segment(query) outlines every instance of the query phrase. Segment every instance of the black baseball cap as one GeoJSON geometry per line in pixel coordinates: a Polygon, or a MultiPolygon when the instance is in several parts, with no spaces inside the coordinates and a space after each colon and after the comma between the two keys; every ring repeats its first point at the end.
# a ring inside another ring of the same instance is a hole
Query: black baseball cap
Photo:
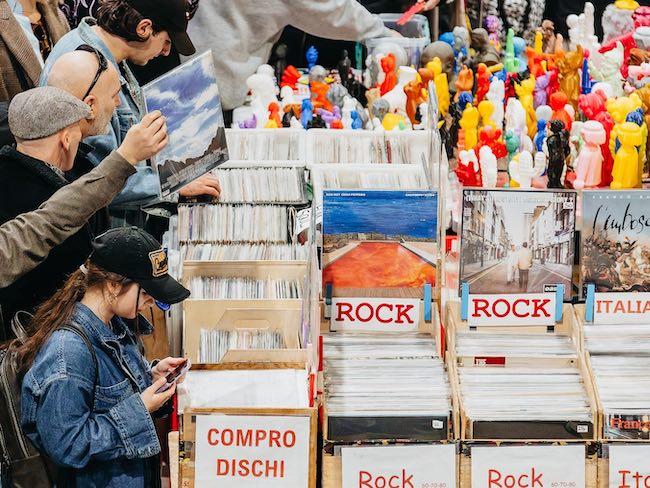
{"type": "Polygon", "coordinates": [[[146,18],[151,20],[155,23],[157,27],[167,32],[176,50],[182,55],[187,56],[194,54],[196,50],[187,32],[187,28],[189,16],[186,0],[128,0],[129,5],[146,18]]]}
{"type": "Polygon", "coordinates": [[[93,250],[90,259],[93,263],[110,272],[116,273],[137,283],[150,295],[157,301],[166,304],[172,304],[180,302],[189,297],[190,292],[177,281],[168,274],[168,264],[167,255],[165,251],[154,237],[137,227],[123,227],[110,230],[99,236],[92,242],[93,250]]]}

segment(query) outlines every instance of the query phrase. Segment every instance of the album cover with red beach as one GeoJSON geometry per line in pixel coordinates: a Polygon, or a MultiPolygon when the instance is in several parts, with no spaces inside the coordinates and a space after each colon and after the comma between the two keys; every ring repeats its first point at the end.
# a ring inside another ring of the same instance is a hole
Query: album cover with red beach
{"type": "Polygon", "coordinates": [[[436,286],[437,276],[438,194],[434,191],[344,190],[326,190],[323,196],[323,287],[332,284],[333,296],[423,298],[425,284],[436,286]]]}

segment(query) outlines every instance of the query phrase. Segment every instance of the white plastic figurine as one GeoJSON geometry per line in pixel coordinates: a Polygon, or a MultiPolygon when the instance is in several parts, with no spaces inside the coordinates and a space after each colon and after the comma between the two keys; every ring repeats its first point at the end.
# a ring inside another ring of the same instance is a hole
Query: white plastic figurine
{"type": "Polygon", "coordinates": [[[579,15],[572,14],[568,16],[566,20],[570,41],[570,49],[575,50],[578,44],[591,52],[597,51],[600,47],[597,36],[595,36],[594,25],[594,5],[589,2],[585,2],[584,12],[579,15]]]}
{"type": "Polygon", "coordinates": [[[620,71],[624,61],[624,46],[619,42],[617,42],[616,48],[603,54],[596,52],[590,53],[589,62],[589,68],[591,77],[597,81],[607,83],[611,88],[611,93],[613,97],[619,97],[625,95],[622,88],[623,80],[620,71]]]}
{"type": "Polygon", "coordinates": [[[483,188],[496,188],[498,171],[497,159],[492,150],[489,146],[482,146],[479,151],[480,164],[482,175],[483,188]]]}
{"type": "Polygon", "coordinates": [[[351,113],[356,110],[356,104],[354,99],[349,96],[345,96],[344,103],[342,111],[342,123],[344,129],[352,129],[352,118],[351,113]]]}
{"type": "Polygon", "coordinates": [[[392,112],[401,111],[405,112],[407,97],[404,88],[408,83],[416,79],[418,75],[417,71],[413,68],[408,66],[400,66],[398,73],[398,81],[394,88],[384,95],[382,98],[389,102],[390,110],[392,112]]]}
{"type": "Polygon", "coordinates": [[[513,181],[517,182],[522,189],[527,189],[532,187],[532,179],[539,176],[544,172],[545,167],[538,158],[535,158],[535,164],[533,164],[533,157],[529,151],[522,151],[517,159],[512,160],[509,165],[509,170],[511,178],[513,181]]]}
{"type": "Polygon", "coordinates": [[[479,169],[478,159],[474,150],[475,149],[471,149],[466,151],[467,150],[460,151],[458,160],[458,164],[467,167],[467,171],[478,175],[479,169]]]}
{"type": "Polygon", "coordinates": [[[618,37],[633,31],[634,27],[633,14],[636,9],[639,5],[635,0],[618,0],[606,6],[602,19],[603,33],[603,45],[618,37]]]}
{"type": "Polygon", "coordinates": [[[580,189],[592,187],[597,187],[601,181],[601,173],[603,157],[600,146],[605,143],[606,137],[606,133],[602,124],[597,121],[590,120],[585,123],[582,128],[582,136],[585,143],[580,152],[575,164],[576,178],[573,185],[575,189],[580,189]]]}
{"type": "Polygon", "coordinates": [[[283,111],[285,107],[290,105],[294,105],[298,103],[295,96],[294,92],[291,86],[286,85],[281,88],[280,92],[281,102],[281,108],[283,111]]]}
{"type": "Polygon", "coordinates": [[[255,73],[247,78],[246,83],[251,95],[251,107],[253,112],[256,116],[258,121],[258,125],[263,125],[269,117],[268,107],[270,103],[278,101],[276,95],[276,87],[272,77],[265,74],[255,73]]]}
{"type": "Polygon", "coordinates": [[[495,76],[491,82],[487,97],[488,100],[494,104],[494,111],[492,115],[492,118],[500,130],[503,127],[504,115],[505,83],[495,76]]]}
{"type": "Polygon", "coordinates": [[[428,117],[428,103],[424,102],[419,105],[419,109],[421,117],[420,123],[413,126],[414,129],[419,130],[427,130],[429,122],[428,117]]]}

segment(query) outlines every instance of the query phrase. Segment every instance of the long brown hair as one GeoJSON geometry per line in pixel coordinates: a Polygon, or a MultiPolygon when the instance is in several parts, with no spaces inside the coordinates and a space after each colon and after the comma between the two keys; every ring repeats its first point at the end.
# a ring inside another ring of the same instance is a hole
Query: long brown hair
{"type": "Polygon", "coordinates": [[[53,296],[38,307],[33,318],[30,322],[29,330],[30,336],[24,343],[16,347],[19,368],[23,373],[30,367],[41,348],[55,330],[68,322],[77,302],[81,300],[89,288],[111,283],[122,285],[126,284],[129,280],[121,275],[107,271],[88,260],[84,265],[84,269],[78,269],[70,275],[63,285],[53,296]]]}

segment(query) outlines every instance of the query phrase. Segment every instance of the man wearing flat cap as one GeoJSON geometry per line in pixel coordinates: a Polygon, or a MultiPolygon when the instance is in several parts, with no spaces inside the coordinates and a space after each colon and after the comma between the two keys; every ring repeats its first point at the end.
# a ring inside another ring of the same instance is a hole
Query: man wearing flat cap
{"type": "MultiPolygon", "coordinates": [[[[109,133],[84,140],[94,149],[87,157],[96,165],[111,151],[118,147],[129,128],[140,120],[146,111],[139,84],[125,61],[142,66],[158,56],[168,56],[172,45],[183,55],[195,54],[195,49],[187,33],[187,0],[101,0],[95,19],[87,17],[82,20],[78,27],[67,34],[54,46],[41,75],[41,85],[47,84],[53,64],[64,54],[86,46],[96,51],[102,60],[113,65],[120,73],[121,89],[119,106],[113,117],[109,133]]],[[[141,208],[158,201],[158,179],[152,169],[143,163],[134,177],[130,178],[125,189],[116,199],[111,206],[112,215],[119,218],[128,212],[127,220],[134,225],[142,225],[135,216],[141,208]]],[[[187,196],[209,195],[219,197],[219,183],[212,175],[205,175],[181,190],[180,195],[187,196]]]]}
{"type": "MultiPolygon", "coordinates": [[[[55,87],[39,87],[16,95],[9,106],[8,115],[9,127],[16,140],[16,146],[5,146],[0,149],[0,225],[24,213],[36,210],[57,191],[67,185],[66,173],[72,169],[82,137],[86,131],[83,127],[93,121],[91,106],[63,89],[55,87]]],[[[8,286],[0,289],[0,338],[8,332],[8,325],[18,310],[32,311],[59,288],[69,274],[85,261],[92,249],[91,244],[93,235],[89,222],[53,249],[44,261],[8,286]]],[[[167,140],[164,120],[157,111],[146,117],[125,139],[121,147],[105,159],[130,168],[142,157],[150,157],[162,149],[167,140]]],[[[43,235],[42,240],[53,240],[53,236],[43,235]]],[[[86,202],[78,202],[78,206],[84,206],[86,202]]]]}

